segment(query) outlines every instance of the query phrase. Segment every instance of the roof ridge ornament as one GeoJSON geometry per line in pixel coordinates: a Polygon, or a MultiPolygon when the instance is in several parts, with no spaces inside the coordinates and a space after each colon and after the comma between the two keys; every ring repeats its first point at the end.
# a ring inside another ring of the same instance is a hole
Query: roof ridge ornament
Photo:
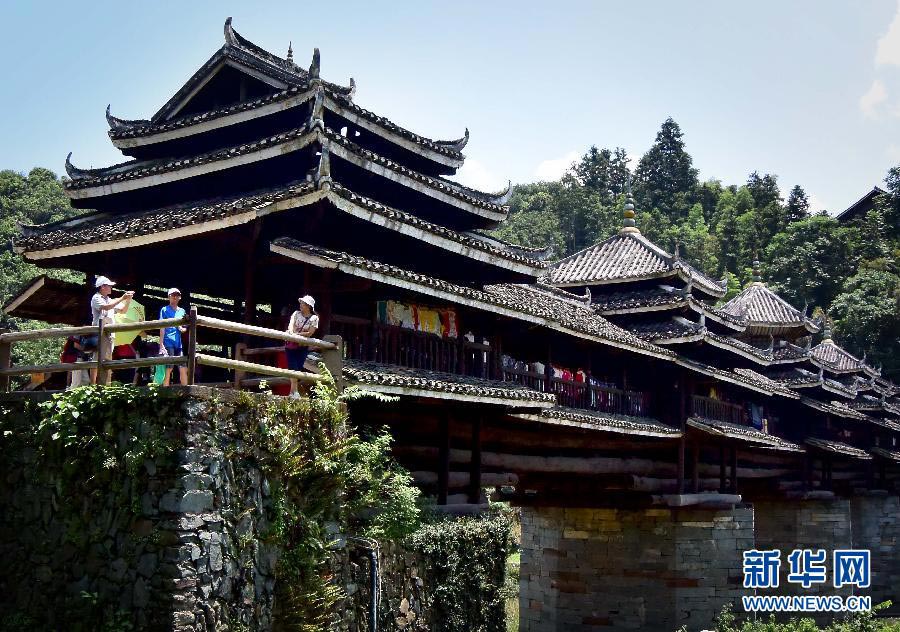
{"type": "Polygon", "coordinates": [[[504,191],[492,194],[488,196],[491,200],[492,203],[499,205],[506,205],[510,199],[513,189],[512,185],[511,180],[508,180],[508,184],[506,189],[504,191]]]}
{"type": "Polygon", "coordinates": [[[770,355],[773,354],[774,350],[774,344],[775,340],[774,335],[770,334],[769,337],[769,341],[768,352],[770,355]]]}
{"type": "Polygon", "coordinates": [[[332,180],[330,169],[330,153],[327,147],[323,145],[320,155],[319,165],[318,166],[316,176],[316,185],[318,189],[326,191],[331,190],[332,180]]]}
{"type": "Polygon", "coordinates": [[[352,100],[356,93],[357,85],[353,77],[351,77],[349,83],[349,91],[347,95],[346,95],[348,100],[352,100]]]}
{"type": "Polygon", "coordinates": [[[466,126],[464,136],[458,139],[449,141],[436,141],[436,143],[454,151],[461,152],[468,142],[470,137],[469,129],[466,126]]]}
{"type": "Polygon", "coordinates": [[[585,292],[583,298],[585,304],[590,305],[591,303],[591,293],[590,288],[586,286],[585,288],[585,292]]]}
{"type": "Polygon", "coordinates": [[[224,33],[225,41],[227,45],[236,47],[239,46],[239,43],[232,25],[232,17],[228,16],[226,20],[224,26],[224,33]]]}
{"type": "Polygon", "coordinates": [[[319,84],[316,89],[315,98],[311,109],[310,120],[310,125],[312,129],[319,128],[323,133],[325,129],[324,116],[324,103],[325,91],[323,86],[319,84]]]}
{"type": "Polygon", "coordinates": [[[819,373],[818,378],[820,382],[824,382],[824,365],[820,365],[819,368],[819,373]]]}
{"type": "Polygon", "coordinates": [[[760,262],[755,253],[754,255],[754,259],[752,263],[752,283],[755,285],[764,285],[762,281],[762,277],[760,271],[760,262]]]}
{"type": "Polygon", "coordinates": [[[633,233],[640,234],[640,230],[636,227],[635,216],[635,206],[632,191],[632,177],[630,171],[627,179],[626,194],[623,215],[624,219],[623,223],[623,227],[620,231],[620,234],[633,233]]]}
{"type": "Polygon", "coordinates": [[[89,170],[78,168],[71,163],[72,151],[66,156],[65,167],[66,172],[72,180],[79,180],[93,177],[94,174],[89,170]]]}
{"type": "Polygon", "coordinates": [[[286,56],[286,61],[287,61],[292,64],[293,64],[293,58],[292,41],[289,40],[289,44],[286,56]]]}
{"type": "Polygon", "coordinates": [[[108,104],[105,112],[107,123],[112,130],[124,128],[141,126],[150,124],[150,121],[146,120],[127,120],[116,117],[111,114],[111,104],[108,104]]]}
{"type": "Polygon", "coordinates": [[[320,50],[316,47],[314,50],[312,60],[309,69],[308,73],[310,80],[319,80],[320,78],[321,61],[320,50]]]}

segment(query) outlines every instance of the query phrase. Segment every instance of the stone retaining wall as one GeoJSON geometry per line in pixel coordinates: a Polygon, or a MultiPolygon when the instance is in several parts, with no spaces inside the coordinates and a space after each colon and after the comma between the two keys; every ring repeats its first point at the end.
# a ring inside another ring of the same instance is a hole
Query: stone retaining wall
{"type": "Polygon", "coordinates": [[[684,624],[692,630],[707,626],[724,604],[735,600],[740,586],[742,551],[753,546],[753,512],[750,507],[732,510],[658,509],[639,510],[526,508],[522,510],[522,559],[520,593],[520,631],[531,632],[643,629],[648,630],[673,630],[684,624]]]}

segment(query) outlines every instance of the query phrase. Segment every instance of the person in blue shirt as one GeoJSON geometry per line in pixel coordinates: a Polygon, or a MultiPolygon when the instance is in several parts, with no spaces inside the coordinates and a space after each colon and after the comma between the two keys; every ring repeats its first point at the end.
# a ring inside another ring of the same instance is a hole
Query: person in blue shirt
{"type": "MultiPolygon", "coordinates": [[[[160,328],[161,355],[173,357],[183,356],[182,335],[188,329],[184,326],[160,328]]],[[[178,305],[181,298],[180,289],[172,287],[167,292],[169,304],[160,308],[159,319],[184,318],[185,310],[178,305]]],[[[187,368],[184,364],[179,369],[180,384],[187,384],[187,368]]],[[[163,385],[167,387],[170,383],[171,373],[174,365],[167,365],[163,385]]]]}

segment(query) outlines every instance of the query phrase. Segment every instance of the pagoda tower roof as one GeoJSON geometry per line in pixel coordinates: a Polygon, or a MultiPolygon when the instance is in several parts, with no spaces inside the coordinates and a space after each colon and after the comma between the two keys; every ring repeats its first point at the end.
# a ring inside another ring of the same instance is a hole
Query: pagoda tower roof
{"type": "Polygon", "coordinates": [[[744,316],[748,321],[748,333],[766,335],[776,332],[783,332],[793,330],[804,330],[809,333],[817,333],[820,328],[802,311],[795,308],[777,294],[770,289],[761,281],[754,281],[740,293],[722,306],[722,311],[737,317],[744,316]]]}

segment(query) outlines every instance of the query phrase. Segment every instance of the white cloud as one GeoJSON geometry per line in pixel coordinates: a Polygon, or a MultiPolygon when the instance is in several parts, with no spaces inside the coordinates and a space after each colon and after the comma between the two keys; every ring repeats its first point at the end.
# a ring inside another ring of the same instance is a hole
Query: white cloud
{"type": "Polygon", "coordinates": [[[534,177],[541,181],[554,181],[560,179],[569,168],[580,156],[579,152],[573,150],[559,158],[546,160],[539,163],[534,172],[534,177]]]}
{"type": "Polygon", "coordinates": [[[894,17],[886,33],[878,40],[875,61],[876,65],[886,64],[900,66],[900,0],[898,0],[897,12],[894,17]]]}
{"type": "Polygon", "coordinates": [[[493,192],[505,190],[507,186],[508,181],[498,176],[492,172],[481,162],[472,158],[467,158],[453,179],[468,187],[487,192],[493,192]]]}
{"type": "Polygon", "coordinates": [[[887,99],[887,91],[884,82],[879,79],[875,79],[869,89],[859,100],[859,106],[864,115],[870,118],[876,118],[879,113],[879,108],[887,99]]]}

